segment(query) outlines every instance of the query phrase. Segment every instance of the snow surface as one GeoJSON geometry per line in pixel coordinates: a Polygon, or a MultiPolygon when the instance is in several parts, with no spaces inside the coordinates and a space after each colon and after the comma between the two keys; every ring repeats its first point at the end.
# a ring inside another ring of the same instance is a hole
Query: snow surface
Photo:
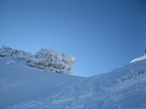
{"type": "Polygon", "coordinates": [[[132,60],[131,63],[139,61],[144,60],[146,59],[146,54],[143,56],[139,57],[132,60]]]}
{"type": "Polygon", "coordinates": [[[120,68],[118,68],[110,72],[90,77],[80,77],[68,75],[53,73],[48,73],[41,69],[37,69],[32,67],[27,66],[25,60],[17,60],[16,58],[8,57],[0,57],[0,109],[146,109],[146,60],[143,60],[132,63],[120,68]]]}

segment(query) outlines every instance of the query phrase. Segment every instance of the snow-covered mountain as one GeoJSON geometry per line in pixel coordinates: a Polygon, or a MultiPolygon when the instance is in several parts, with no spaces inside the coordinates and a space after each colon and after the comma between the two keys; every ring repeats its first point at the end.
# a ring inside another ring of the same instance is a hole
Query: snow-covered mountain
{"type": "MultiPolygon", "coordinates": [[[[66,75],[59,73],[48,73],[43,70],[32,67],[26,65],[26,59],[21,59],[19,60],[10,56],[1,55],[0,60],[0,109],[146,109],[146,59],[144,58],[138,61],[135,61],[124,66],[120,68],[114,69],[113,71],[106,73],[90,77],[81,77],[66,75]]],[[[35,58],[42,58],[43,55],[40,56],[35,58]]],[[[32,57],[30,54],[28,57],[32,57]]],[[[142,56],[145,57],[146,55],[142,56]]]]}

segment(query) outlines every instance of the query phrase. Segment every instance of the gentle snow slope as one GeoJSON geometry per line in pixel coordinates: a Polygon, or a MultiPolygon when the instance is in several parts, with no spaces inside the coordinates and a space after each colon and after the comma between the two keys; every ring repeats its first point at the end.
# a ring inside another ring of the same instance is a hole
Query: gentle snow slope
{"type": "Polygon", "coordinates": [[[27,66],[23,60],[19,61],[14,59],[5,57],[3,58],[0,57],[0,109],[4,109],[12,105],[17,104],[21,102],[38,98],[45,96],[53,96],[59,92],[63,89],[68,87],[70,85],[79,80],[80,79],[81,80],[83,79],[78,77],[65,75],[51,73],[45,72],[42,70],[41,70],[27,66]],[[11,62],[16,62],[12,64],[11,63],[11,62]]]}
{"type": "Polygon", "coordinates": [[[26,66],[24,61],[18,61],[14,59],[5,57],[0,59],[0,109],[146,109],[146,59],[137,62],[131,63],[123,67],[114,70],[110,72],[87,78],[84,78],[73,76],[64,75],[51,73],[47,73],[37,69],[26,66]]]}

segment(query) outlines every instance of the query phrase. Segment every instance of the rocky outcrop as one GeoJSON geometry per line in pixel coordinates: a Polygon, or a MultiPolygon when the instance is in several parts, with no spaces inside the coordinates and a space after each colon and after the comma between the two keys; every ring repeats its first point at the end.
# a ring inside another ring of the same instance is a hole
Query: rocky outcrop
{"type": "Polygon", "coordinates": [[[44,69],[49,72],[61,73],[70,74],[74,74],[71,71],[71,67],[73,63],[74,65],[75,61],[75,58],[71,56],[70,57],[66,57],[65,54],[61,53],[59,53],[50,49],[43,49],[39,50],[33,57],[27,59],[27,65],[34,67],[41,68],[39,69],[44,69]]]}
{"type": "Polygon", "coordinates": [[[59,53],[51,49],[42,49],[35,53],[34,55],[30,53],[20,50],[16,50],[9,47],[2,46],[4,47],[0,48],[0,57],[12,57],[18,60],[21,60],[22,59],[26,61],[26,63],[28,66],[37,68],[42,69],[48,72],[57,73],[62,73],[72,75],[74,75],[73,71],[72,73],[71,70],[72,66],[75,62],[75,58],[71,56],[67,57],[64,53],[59,53]]]}
{"type": "Polygon", "coordinates": [[[0,57],[11,57],[15,58],[19,60],[22,59],[26,59],[34,56],[30,53],[26,52],[22,50],[19,50],[13,49],[9,47],[2,46],[0,49],[0,57]]]}

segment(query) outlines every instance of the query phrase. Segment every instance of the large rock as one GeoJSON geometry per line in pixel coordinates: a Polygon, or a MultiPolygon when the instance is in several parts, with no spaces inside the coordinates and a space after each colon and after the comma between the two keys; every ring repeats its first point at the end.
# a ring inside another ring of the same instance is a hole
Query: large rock
{"type": "Polygon", "coordinates": [[[34,56],[35,57],[28,58],[27,61],[27,65],[32,66],[30,67],[35,67],[39,68],[44,69],[47,71],[52,72],[61,73],[70,74],[74,74],[71,72],[71,68],[72,64],[76,63],[75,62],[75,58],[70,56],[71,57],[66,57],[65,54],[59,53],[53,50],[49,49],[42,49],[38,51],[34,56]]]}

